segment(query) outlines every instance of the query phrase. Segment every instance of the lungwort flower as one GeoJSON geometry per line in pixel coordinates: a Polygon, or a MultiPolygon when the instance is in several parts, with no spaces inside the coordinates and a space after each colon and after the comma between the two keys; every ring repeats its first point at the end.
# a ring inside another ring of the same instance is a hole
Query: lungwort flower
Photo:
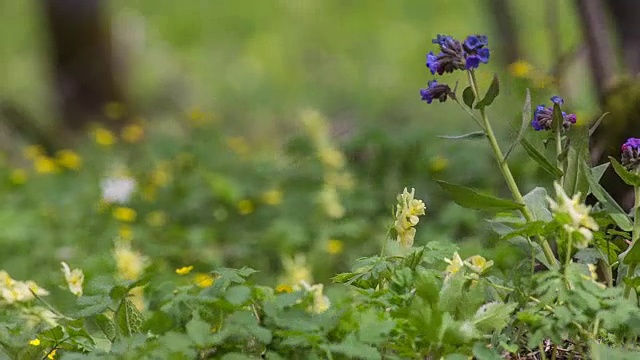
{"type": "Polygon", "coordinates": [[[416,232],[415,226],[418,224],[420,216],[425,214],[426,207],[423,201],[415,198],[415,188],[410,192],[408,192],[406,187],[401,195],[400,193],[397,198],[398,202],[396,209],[394,227],[397,234],[397,241],[405,247],[411,247],[413,244],[416,232]]]}
{"type": "MultiPolygon", "coordinates": [[[[546,130],[553,130],[553,106],[547,107],[544,105],[538,105],[534,113],[534,117],[531,123],[532,127],[537,131],[546,130]]],[[[575,114],[567,114],[566,112],[562,112],[563,119],[563,123],[562,125],[565,130],[569,128],[571,124],[576,124],[577,119],[575,114]]],[[[562,105],[564,101],[560,96],[554,96],[549,99],[555,104],[562,105]]]]}
{"type": "Polygon", "coordinates": [[[463,43],[460,42],[447,35],[439,35],[431,41],[440,47],[441,52],[437,55],[430,51],[427,55],[426,66],[430,69],[431,73],[441,75],[446,72],[451,73],[457,70],[469,70],[477,68],[480,63],[488,63],[490,54],[488,47],[488,38],[483,35],[471,35],[467,37],[463,43]]]}
{"type": "Polygon", "coordinates": [[[629,170],[638,170],[640,163],[640,138],[630,138],[621,146],[621,163],[629,170]]]}
{"type": "Polygon", "coordinates": [[[428,87],[420,90],[421,98],[429,104],[431,104],[434,99],[436,99],[442,102],[446,101],[447,97],[449,96],[453,98],[455,96],[451,89],[448,85],[444,84],[439,84],[436,80],[428,81],[428,87]]]}
{"type": "Polygon", "coordinates": [[[78,269],[71,270],[66,262],[61,262],[62,268],[63,273],[68,286],[71,293],[77,296],[82,296],[83,292],[83,288],[84,276],[82,270],[78,269]]]}
{"type": "Polygon", "coordinates": [[[598,230],[598,226],[594,219],[590,216],[590,207],[580,202],[580,194],[578,193],[571,198],[567,195],[562,187],[559,183],[555,182],[554,185],[557,201],[547,197],[551,210],[556,221],[563,226],[566,232],[572,235],[576,234],[580,236],[574,236],[574,246],[579,249],[587,247],[591,241],[593,237],[592,231],[598,230]]]}

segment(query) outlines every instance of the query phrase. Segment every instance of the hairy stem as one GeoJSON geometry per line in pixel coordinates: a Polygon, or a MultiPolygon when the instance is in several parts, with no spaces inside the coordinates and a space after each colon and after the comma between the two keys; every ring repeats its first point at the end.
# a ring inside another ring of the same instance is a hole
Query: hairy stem
{"type": "MultiPolygon", "coordinates": [[[[640,218],[639,214],[640,200],[640,187],[634,185],[634,196],[635,200],[634,205],[634,218],[632,234],[632,241],[629,247],[630,250],[635,244],[640,236],[640,218]]],[[[637,265],[636,263],[633,263],[628,266],[626,277],[631,278],[635,273],[637,265]]],[[[632,290],[631,286],[625,284],[624,293],[624,298],[629,298],[632,290]]]]}

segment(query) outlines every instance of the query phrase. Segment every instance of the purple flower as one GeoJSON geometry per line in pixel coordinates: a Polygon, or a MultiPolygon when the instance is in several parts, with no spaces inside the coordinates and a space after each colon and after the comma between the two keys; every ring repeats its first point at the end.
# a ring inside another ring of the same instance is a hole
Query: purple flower
{"type": "Polygon", "coordinates": [[[630,138],[621,146],[621,163],[629,170],[637,170],[640,164],[640,138],[630,138]]]}
{"type": "MultiPolygon", "coordinates": [[[[531,123],[534,130],[538,131],[545,130],[553,130],[552,124],[553,122],[553,107],[547,107],[544,105],[538,105],[534,113],[533,119],[531,123]]],[[[563,120],[563,129],[565,130],[569,128],[571,124],[575,124],[577,120],[576,114],[567,114],[566,112],[562,112],[563,120]]],[[[558,96],[554,96],[550,98],[552,102],[559,105],[563,104],[564,100],[558,96]]]]}
{"type": "Polygon", "coordinates": [[[438,84],[437,80],[433,80],[428,82],[428,87],[420,90],[421,98],[429,104],[431,104],[434,99],[436,99],[442,102],[446,101],[448,95],[449,96],[453,97],[454,95],[451,89],[448,85],[444,84],[438,84]]]}
{"type": "Polygon", "coordinates": [[[436,54],[430,52],[427,56],[426,66],[429,68],[432,74],[436,74],[450,73],[456,70],[468,70],[477,68],[480,63],[488,63],[490,54],[488,47],[487,49],[488,41],[487,36],[481,35],[476,35],[468,36],[463,44],[448,35],[439,35],[431,42],[440,46],[441,53],[436,54]]]}
{"type": "Polygon", "coordinates": [[[483,35],[471,35],[466,38],[464,43],[465,59],[465,68],[468,70],[474,69],[478,67],[480,63],[488,63],[490,55],[490,51],[487,46],[488,46],[488,40],[487,36],[483,35]]]}

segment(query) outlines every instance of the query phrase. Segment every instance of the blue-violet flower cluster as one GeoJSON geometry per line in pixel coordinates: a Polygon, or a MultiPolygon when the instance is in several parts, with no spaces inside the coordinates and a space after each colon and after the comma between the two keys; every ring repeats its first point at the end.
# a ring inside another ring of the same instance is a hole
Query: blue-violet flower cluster
{"type": "MultiPolygon", "coordinates": [[[[441,52],[437,54],[429,52],[426,58],[426,65],[432,74],[436,74],[441,75],[445,73],[451,73],[457,70],[471,70],[477,68],[480,63],[488,64],[490,53],[487,36],[483,35],[469,35],[463,43],[447,35],[438,35],[431,41],[435,44],[439,45],[441,52]]],[[[449,86],[445,84],[440,84],[433,80],[428,83],[428,88],[420,90],[421,98],[429,104],[435,99],[444,102],[448,96],[453,97],[454,95],[449,86]]]]}
{"type": "Polygon", "coordinates": [[[621,163],[629,170],[637,170],[640,166],[640,138],[630,138],[621,146],[621,163]]]}
{"type": "MultiPolygon", "coordinates": [[[[547,107],[544,105],[538,105],[534,113],[534,116],[531,124],[534,130],[538,131],[545,130],[552,130],[553,116],[553,106],[547,107]]],[[[576,123],[577,119],[575,114],[568,114],[564,111],[562,112],[563,120],[563,129],[568,129],[570,125],[576,123]]],[[[554,96],[549,99],[555,104],[562,105],[564,101],[560,96],[554,96]]]]}

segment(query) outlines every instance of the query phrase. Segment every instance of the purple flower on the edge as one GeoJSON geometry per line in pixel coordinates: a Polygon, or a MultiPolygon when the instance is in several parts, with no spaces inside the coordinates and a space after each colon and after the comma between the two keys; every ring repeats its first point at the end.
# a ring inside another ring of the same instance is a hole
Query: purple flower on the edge
{"type": "Polygon", "coordinates": [[[630,138],[621,146],[621,163],[629,170],[634,170],[639,168],[640,162],[640,138],[630,138]]]}
{"type": "Polygon", "coordinates": [[[490,52],[488,48],[488,40],[487,36],[483,35],[471,35],[466,38],[464,43],[465,57],[465,68],[468,70],[474,69],[478,67],[480,63],[488,63],[490,55],[490,52]]]}
{"type": "Polygon", "coordinates": [[[429,104],[431,104],[434,99],[436,99],[442,102],[446,101],[448,95],[449,96],[453,97],[454,95],[451,89],[448,85],[444,84],[438,84],[437,80],[433,80],[428,82],[428,87],[420,90],[421,98],[429,104]]]}
{"type": "MultiPolygon", "coordinates": [[[[546,130],[552,130],[553,114],[553,107],[547,107],[544,105],[538,105],[534,113],[533,119],[531,123],[532,127],[537,131],[546,130]]],[[[563,129],[569,129],[570,125],[576,123],[577,119],[575,114],[567,114],[566,112],[562,112],[563,118],[563,129]]],[[[564,100],[558,96],[553,96],[550,100],[554,103],[559,105],[563,104],[564,100]]]]}

